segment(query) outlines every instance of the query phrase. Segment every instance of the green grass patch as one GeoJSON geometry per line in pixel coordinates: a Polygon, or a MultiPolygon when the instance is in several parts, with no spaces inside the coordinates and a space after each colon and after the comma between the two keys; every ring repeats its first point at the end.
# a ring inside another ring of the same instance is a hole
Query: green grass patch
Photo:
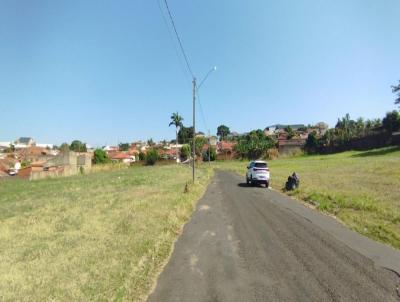
{"type": "MultiPolygon", "coordinates": [[[[322,211],[334,215],[351,228],[371,238],[392,245],[400,250],[400,147],[389,147],[368,151],[353,151],[329,155],[317,155],[309,156],[305,155],[288,158],[280,158],[269,162],[271,174],[271,186],[276,189],[282,190],[289,175],[295,171],[300,175],[301,181],[300,188],[289,194],[312,204],[322,211]]],[[[218,162],[216,166],[236,172],[244,176],[247,162],[243,161],[232,161],[230,162],[218,162]]]]}
{"type": "Polygon", "coordinates": [[[191,169],[183,166],[168,166],[140,167],[118,169],[78,176],[29,182],[16,179],[0,182],[0,301],[47,301],[51,300],[64,301],[104,301],[143,300],[150,289],[158,272],[169,255],[174,241],[192,212],[195,203],[203,193],[212,173],[212,169],[203,168],[197,170],[198,180],[195,186],[191,185],[188,193],[183,193],[186,182],[191,179],[191,169]]]}

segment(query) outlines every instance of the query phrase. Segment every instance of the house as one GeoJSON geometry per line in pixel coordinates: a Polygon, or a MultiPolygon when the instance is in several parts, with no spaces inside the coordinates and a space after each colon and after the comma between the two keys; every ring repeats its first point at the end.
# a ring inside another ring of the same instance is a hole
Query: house
{"type": "Polygon", "coordinates": [[[35,146],[31,146],[29,147],[23,148],[16,151],[15,153],[20,160],[23,161],[34,161],[45,160],[49,159],[54,156],[52,155],[51,155],[49,150],[45,148],[35,146]]]}
{"type": "Polygon", "coordinates": [[[12,143],[10,142],[0,142],[0,151],[3,151],[10,148],[12,143]]]}
{"type": "MultiPolygon", "coordinates": [[[[162,159],[166,159],[171,160],[176,159],[176,155],[177,153],[176,149],[172,149],[163,148],[158,150],[159,155],[162,159]]],[[[179,155],[179,150],[178,153],[179,155]]]]}
{"type": "Polygon", "coordinates": [[[114,151],[118,151],[119,149],[119,147],[117,146],[106,146],[102,148],[104,152],[105,151],[107,152],[114,151]]]}
{"type": "Polygon", "coordinates": [[[307,127],[303,124],[294,124],[288,125],[280,124],[276,124],[274,125],[268,126],[264,129],[264,133],[266,133],[266,135],[270,135],[285,131],[285,129],[289,127],[296,131],[297,130],[304,128],[306,128],[307,127]]]}
{"type": "Polygon", "coordinates": [[[17,149],[26,148],[32,146],[34,146],[36,144],[34,140],[30,137],[21,137],[15,141],[15,148],[17,149]]]}
{"type": "Polygon", "coordinates": [[[234,158],[236,154],[235,153],[234,148],[236,144],[236,142],[226,141],[220,141],[217,145],[217,159],[220,160],[229,160],[234,158]]]}
{"type": "Polygon", "coordinates": [[[127,164],[129,164],[136,161],[135,156],[129,154],[124,152],[116,152],[118,153],[114,153],[110,158],[113,162],[121,162],[127,164]]]}

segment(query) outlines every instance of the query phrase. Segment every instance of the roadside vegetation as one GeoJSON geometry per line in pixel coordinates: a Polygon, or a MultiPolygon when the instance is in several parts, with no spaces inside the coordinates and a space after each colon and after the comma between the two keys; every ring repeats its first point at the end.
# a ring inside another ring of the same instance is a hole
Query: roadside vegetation
{"type": "Polygon", "coordinates": [[[172,245],[191,213],[195,203],[203,193],[213,171],[205,167],[197,170],[198,182],[194,185],[186,185],[191,176],[191,170],[186,166],[169,165],[165,166],[138,166],[65,178],[50,179],[31,182],[16,179],[0,182],[0,301],[20,301],[28,299],[34,301],[108,301],[143,300],[153,284],[154,279],[171,252],[172,245]]]}
{"type": "MultiPolygon", "coordinates": [[[[395,146],[367,151],[351,151],[329,155],[304,155],[295,157],[281,158],[269,162],[271,173],[271,185],[274,189],[282,190],[289,175],[295,171],[299,174],[301,180],[299,189],[289,194],[311,204],[321,211],[334,215],[352,229],[371,238],[400,249],[400,147],[395,146]]],[[[218,167],[234,171],[244,176],[247,161],[229,161],[225,162],[218,162],[218,167]]]]}

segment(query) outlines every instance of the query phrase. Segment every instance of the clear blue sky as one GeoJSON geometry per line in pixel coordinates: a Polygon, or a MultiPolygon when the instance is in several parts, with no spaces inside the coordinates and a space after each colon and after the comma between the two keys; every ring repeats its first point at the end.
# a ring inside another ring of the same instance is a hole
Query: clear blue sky
{"type": "MultiPolygon", "coordinates": [[[[390,87],[400,79],[399,0],[317,0],[255,1],[219,0],[186,1],[168,0],[194,73],[201,79],[214,64],[219,69],[208,78],[201,90],[201,99],[208,126],[214,134],[219,124],[225,124],[233,130],[242,132],[276,123],[312,123],[324,121],[333,126],[339,116],[349,113],[353,117],[382,117],[386,111],[396,109],[390,87]]],[[[156,140],[174,138],[174,129],[168,126],[171,113],[178,110],[183,116],[187,125],[191,124],[191,82],[181,59],[177,54],[156,0],[100,1],[34,1],[0,0],[0,100],[1,110],[0,141],[13,140],[20,136],[30,136],[43,143],[59,143],[79,139],[93,145],[115,144],[120,141],[152,138],[156,140]]],[[[199,130],[206,132],[206,127],[198,111],[199,130]]]]}

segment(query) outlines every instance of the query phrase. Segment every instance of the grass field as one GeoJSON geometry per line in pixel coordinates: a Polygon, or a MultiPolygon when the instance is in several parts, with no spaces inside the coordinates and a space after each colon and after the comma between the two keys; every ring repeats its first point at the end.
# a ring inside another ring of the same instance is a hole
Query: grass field
{"type": "MultiPolygon", "coordinates": [[[[331,155],[303,156],[273,160],[269,162],[272,180],[271,184],[274,189],[283,189],[288,176],[295,171],[300,175],[301,181],[300,189],[290,194],[298,198],[315,205],[318,209],[334,215],[351,228],[371,238],[392,245],[400,250],[400,147],[395,147],[360,152],[354,151],[331,155]]],[[[240,173],[244,180],[246,162],[237,161],[233,162],[220,162],[216,164],[221,168],[230,170],[240,173]]]]}
{"type": "Polygon", "coordinates": [[[123,300],[138,301],[143,300],[150,289],[157,274],[169,255],[173,242],[191,213],[194,204],[202,194],[212,174],[211,169],[198,169],[199,182],[190,188],[189,193],[183,193],[186,181],[190,180],[191,174],[189,168],[173,166],[138,167],[94,173],[87,175],[30,182],[14,180],[0,182],[0,301],[119,301],[123,300]]]}

